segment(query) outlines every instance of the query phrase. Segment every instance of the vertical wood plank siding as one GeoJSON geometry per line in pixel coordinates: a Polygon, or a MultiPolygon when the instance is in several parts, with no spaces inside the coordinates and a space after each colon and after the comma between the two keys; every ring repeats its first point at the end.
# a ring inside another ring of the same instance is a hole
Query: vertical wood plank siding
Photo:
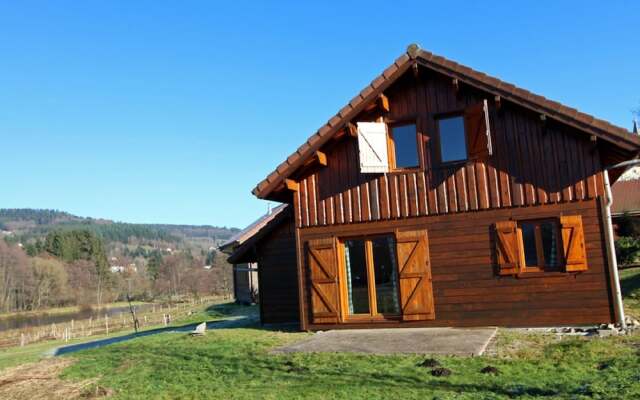
{"type": "Polygon", "coordinates": [[[472,161],[442,168],[436,164],[438,143],[436,115],[462,109],[485,99],[486,95],[464,86],[457,95],[450,80],[435,73],[424,73],[417,80],[409,73],[386,91],[390,104],[389,119],[394,120],[415,120],[418,131],[423,133],[423,145],[420,149],[424,163],[424,169],[384,174],[361,174],[359,170],[357,140],[353,138],[344,139],[327,151],[328,165],[301,180],[299,198],[299,227],[304,227],[410,218],[438,214],[465,212],[517,206],[528,206],[568,202],[592,199],[603,193],[599,153],[594,151],[588,136],[571,128],[548,121],[544,127],[538,114],[505,103],[499,113],[489,97],[493,154],[487,161],[472,161]]]}
{"type": "Polygon", "coordinates": [[[293,322],[299,320],[299,307],[297,287],[296,244],[294,234],[295,230],[292,218],[283,223],[258,242],[255,249],[257,256],[261,319],[261,323],[272,323],[293,322]]]}

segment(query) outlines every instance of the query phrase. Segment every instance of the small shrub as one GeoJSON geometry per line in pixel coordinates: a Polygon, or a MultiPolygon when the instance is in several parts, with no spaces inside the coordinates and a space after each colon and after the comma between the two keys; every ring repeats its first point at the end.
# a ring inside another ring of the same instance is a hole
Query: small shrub
{"type": "Polygon", "coordinates": [[[619,264],[623,265],[627,264],[631,264],[635,262],[640,254],[640,240],[634,238],[632,237],[627,236],[621,237],[615,242],[616,254],[619,264]]]}

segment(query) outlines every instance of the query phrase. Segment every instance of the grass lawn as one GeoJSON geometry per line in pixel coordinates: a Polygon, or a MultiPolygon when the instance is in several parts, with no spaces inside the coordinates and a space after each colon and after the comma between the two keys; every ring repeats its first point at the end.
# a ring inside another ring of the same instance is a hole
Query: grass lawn
{"type": "Polygon", "coordinates": [[[621,287],[624,300],[626,313],[635,318],[640,320],[640,268],[636,268],[620,271],[621,287]]]}
{"type": "MultiPolygon", "coordinates": [[[[68,342],[61,340],[54,340],[30,344],[23,347],[17,347],[0,349],[0,370],[22,364],[40,360],[46,352],[60,346],[70,345],[97,340],[125,335],[133,333],[133,329],[112,333],[108,335],[98,335],[77,339],[73,339],[68,342]]],[[[224,304],[222,305],[204,306],[201,310],[190,315],[172,321],[168,326],[177,326],[206,321],[213,321],[225,318],[239,313],[250,314],[257,312],[255,307],[248,308],[234,305],[235,304],[224,304]]],[[[154,326],[145,326],[144,330],[156,329],[164,325],[156,325],[154,326]]]]}
{"type": "Polygon", "coordinates": [[[431,369],[418,366],[424,356],[383,356],[344,354],[299,354],[271,355],[269,350],[279,345],[305,337],[306,333],[292,333],[246,328],[211,331],[204,337],[191,337],[185,334],[163,334],[73,355],[78,360],[62,374],[65,379],[84,380],[99,377],[97,384],[112,389],[114,398],[130,399],[215,398],[317,399],[338,398],[360,399],[391,398],[487,399],[544,397],[571,398],[640,398],[640,336],[599,339],[566,339],[559,341],[541,339],[541,335],[505,335],[499,339],[497,356],[471,358],[439,357],[442,366],[453,371],[450,377],[432,377],[431,369]],[[534,352],[526,345],[522,351],[510,349],[514,341],[530,340],[537,348],[534,352]],[[498,368],[500,375],[482,374],[479,370],[489,365],[498,368]]]}
{"type": "MultiPolygon", "coordinates": [[[[203,337],[194,337],[180,333],[164,333],[57,358],[57,362],[68,361],[61,367],[60,382],[79,385],[86,394],[105,393],[116,399],[193,399],[208,398],[241,399],[253,398],[268,399],[385,399],[390,398],[413,399],[519,399],[542,398],[577,399],[640,399],[640,331],[632,335],[602,338],[560,337],[552,334],[528,333],[521,330],[501,330],[489,356],[477,357],[437,357],[437,361],[451,372],[451,376],[441,377],[431,376],[432,368],[419,366],[426,357],[414,355],[383,356],[350,354],[270,354],[270,350],[278,346],[305,338],[308,333],[273,331],[256,327],[213,330],[203,337]],[[498,374],[487,374],[480,371],[488,366],[497,368],[498,374]]],[[[640,270],[622,272],[622,283],[627,311],[637,317],[640,313],[640,270]]],[[[231,315],[257,312],[254,308],[246,308],[230,305],[216,305],[191,316],[194,322],[231,315]]]]}

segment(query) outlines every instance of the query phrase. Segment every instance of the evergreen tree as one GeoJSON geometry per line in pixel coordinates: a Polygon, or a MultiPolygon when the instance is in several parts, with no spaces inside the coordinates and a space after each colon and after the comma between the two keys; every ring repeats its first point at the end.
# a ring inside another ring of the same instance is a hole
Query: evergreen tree
{"type": "Polygon", "coordinates": [[[147,273],[150,279],[153,281],[157,280],[160,270],[162,262],[162,255],[158,250],[154,250],[151,255],[148,262],[147,267],[147,273]]]}

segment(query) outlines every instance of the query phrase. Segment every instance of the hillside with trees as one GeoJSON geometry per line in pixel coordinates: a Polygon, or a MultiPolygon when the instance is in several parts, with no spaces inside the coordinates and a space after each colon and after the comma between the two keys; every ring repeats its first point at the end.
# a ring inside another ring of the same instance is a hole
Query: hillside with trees
{"type": "Polygon", "coordinates": [[[1,209],[0,214],[0,312],[33,310],[71,305],[96,305],[131,298],[137,300],[170,300],[186,296],[193,297],[208,295],[228,294],[232,289],[231,267],[216,249],[219,244],[235,233],[237,229],[208,226],[135,224],[80,217],[62,211],[23,209],[1,209]]]}

